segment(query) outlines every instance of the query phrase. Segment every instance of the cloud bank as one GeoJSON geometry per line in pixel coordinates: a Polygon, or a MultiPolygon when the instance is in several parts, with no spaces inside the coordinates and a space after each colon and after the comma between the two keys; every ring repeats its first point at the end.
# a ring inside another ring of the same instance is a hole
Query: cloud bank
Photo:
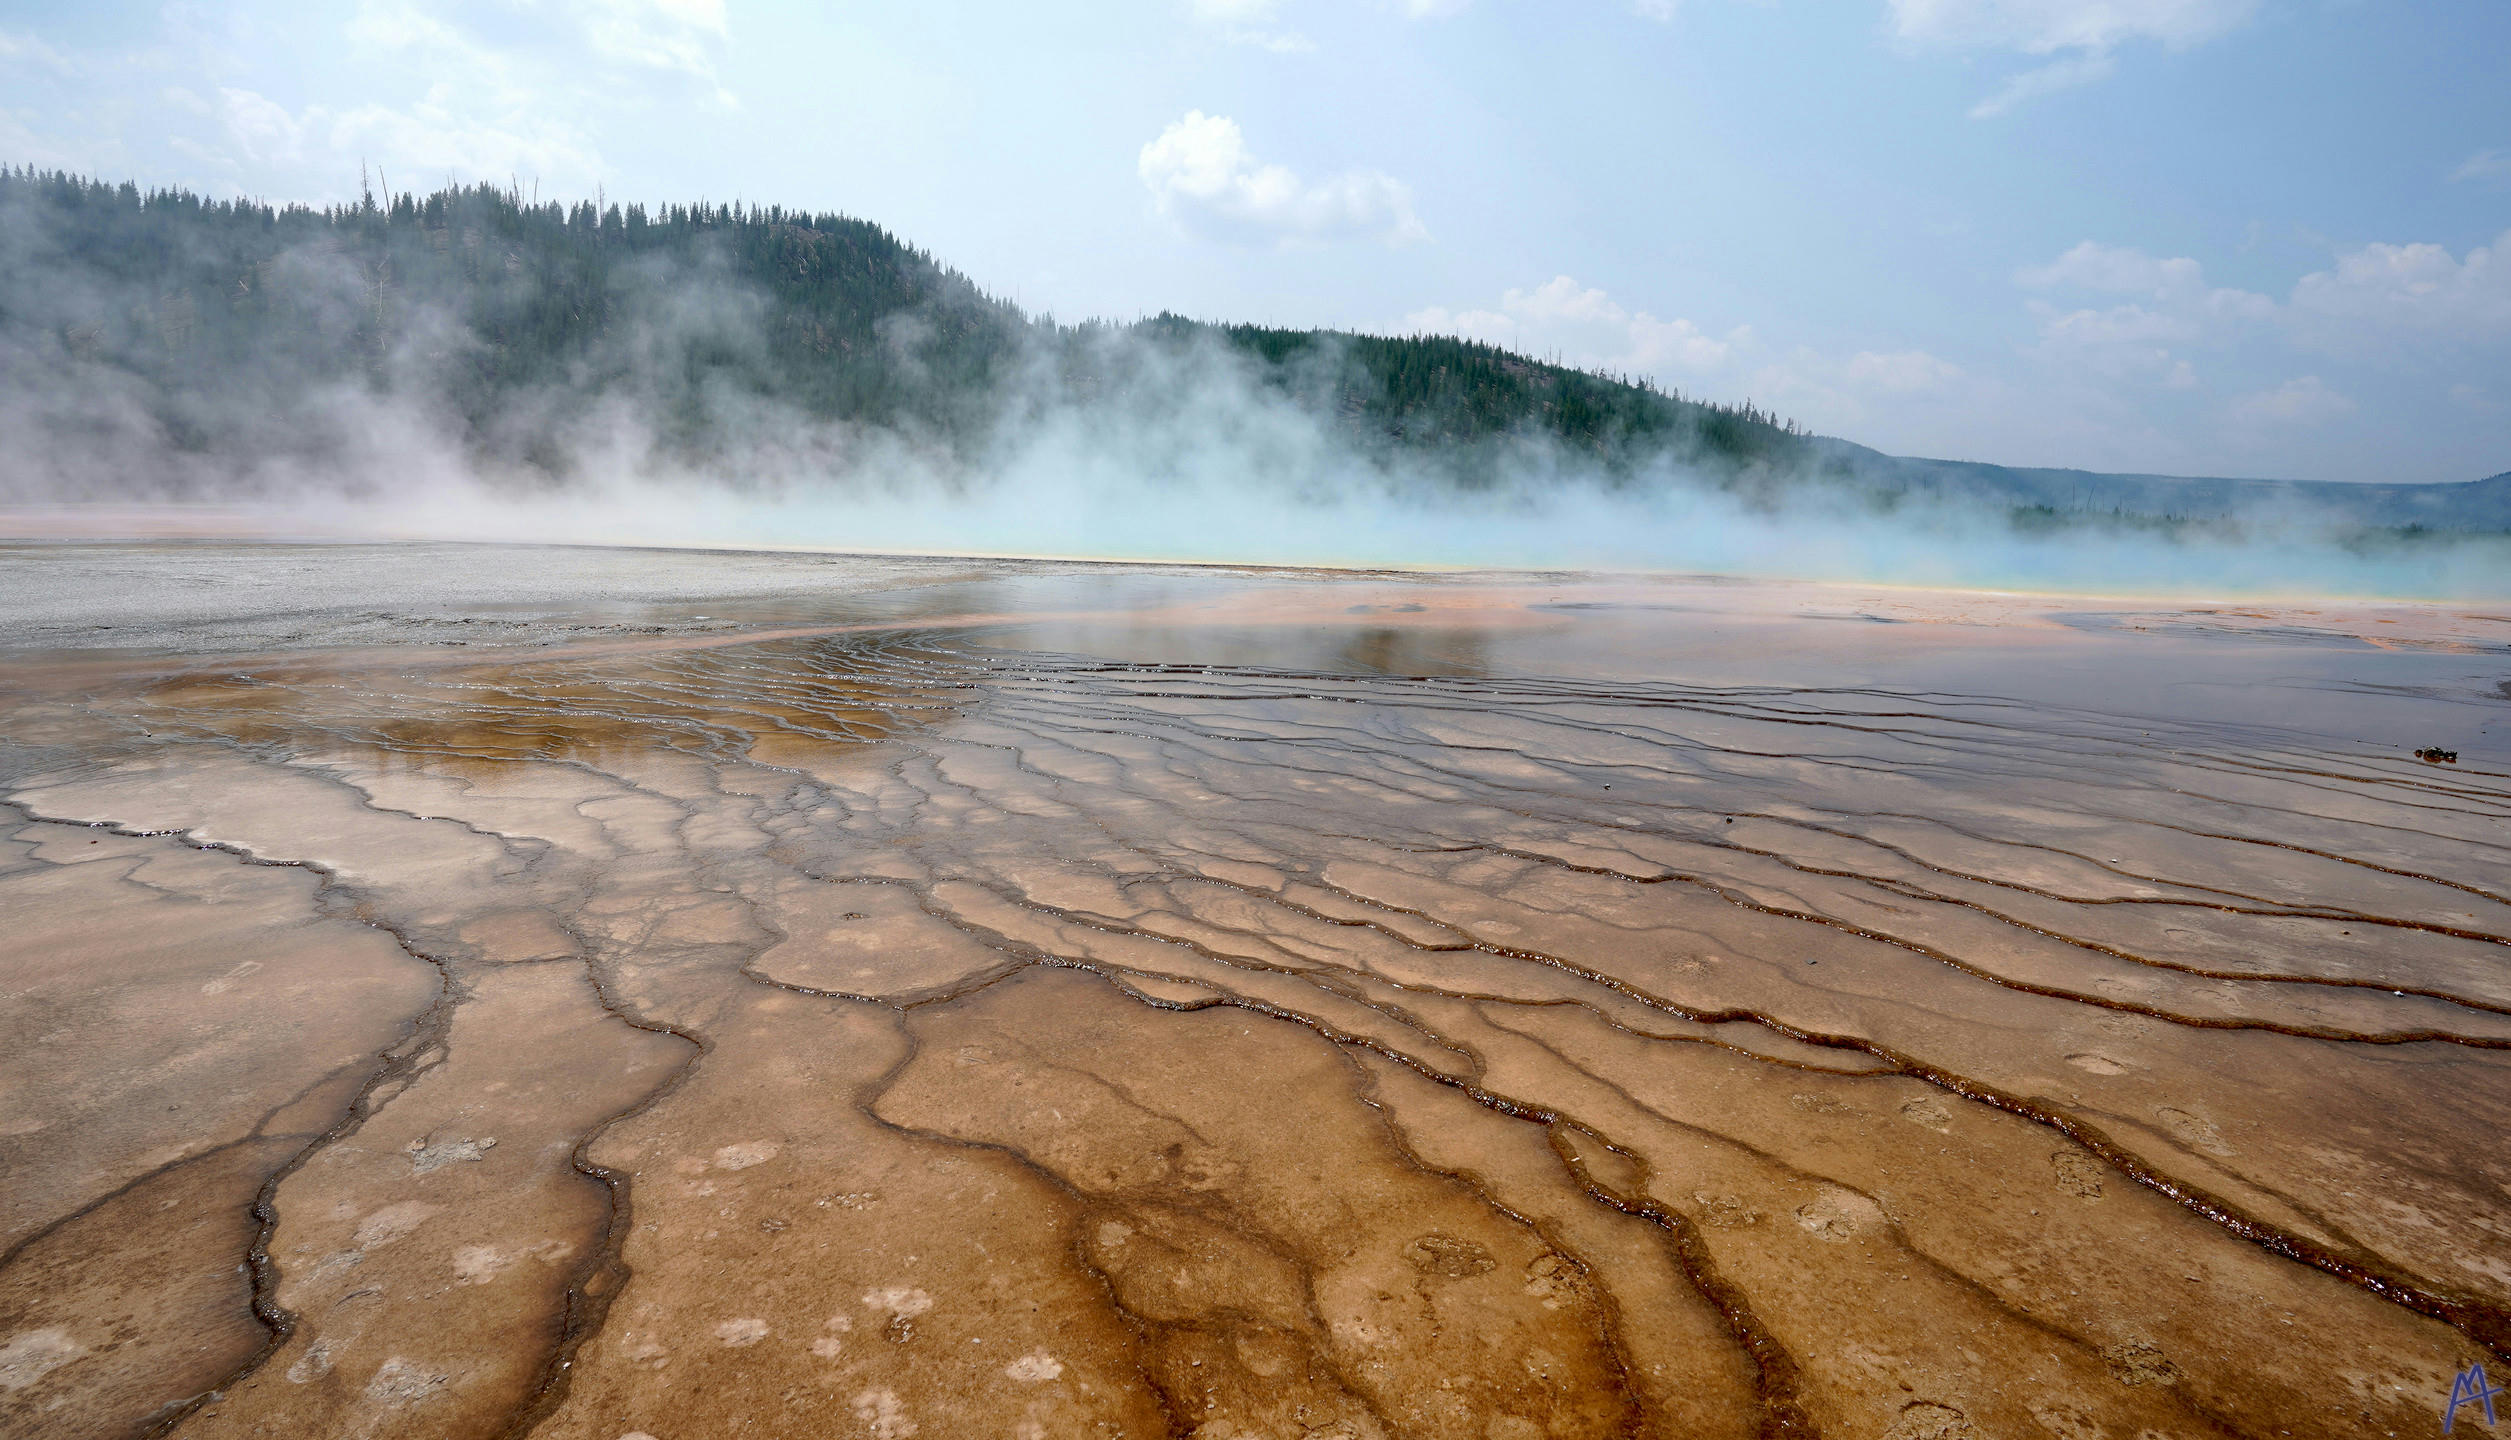
{"type": "Polygon", "coordinates": [[[1196,110],[1169,125],[1139,152],[1137,170],[1159,213],[1192,233],[1240,244],[1308,245],[1365,239],[1398,246],[1428,239],[1428,233],[1413,211],[1411,193],[1403,183],[1374,170],[1350,170],[1311,184],[1285,166],[1256,160],[1235,120],[1196,110]]]}

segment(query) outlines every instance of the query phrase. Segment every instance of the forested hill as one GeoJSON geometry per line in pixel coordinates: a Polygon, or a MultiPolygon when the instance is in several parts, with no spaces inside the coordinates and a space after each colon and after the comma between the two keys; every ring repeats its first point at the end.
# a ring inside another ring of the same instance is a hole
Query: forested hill
{"type": "MultiPolygon", "coordinates": [[[[1056,405],[1165,408],[1175,387],[1210,382],[1213,352],[1237,362],[1231,378],[1313,411],[1379,458],[1429,456],[1466,484],[1492,477],[1495,445],[1543,436],[1618,473],[1665,455],[1726,469],[1791,463],[1805,438],[1753,410],[1692,403],[1648,386],[1532,361],[1478,342],[1209,325],[1168,314],[1126,325],[1059,325],[1024,313],[874,224],[844,216],[743,205],[540,204],[488,186],[398,195],[327,209],[268,206],[20,170],[0,173],[0,356],[13,390],[74,369],[142,409],[180,451],[272,442],[270,423],[301,413],[309,384],[423,396],[481,452],[563,474],[580,445],[557,442],[567,416],[622,398],[687,458],[698,460],[768,401],[813,418],[888,427],[928,447],[978,457],[1008,416],[1056,405]]],[[[42,418],[56,428],[109,423],[83,400],[42,418]]]]}
{"type": "Polygon", "coordinates": [[[2291,514],[2344,529],[2511,531],[2511,482],[2383,486],[2106,475],[1894,457],[1801,431],[1753,408],[1704,404],[1631,380],[1542,363],[1477,341],[1217,325],[1175,316],[1067,325],[1026,313],[876,225],[844,216],[737,204],[541,203],[487,186],[384,195],[329,209],[277,207],[0,166],[0,499],[198,494],[242,483],[343,483],[425,469],[377,463],[414,450],[500,485],[547,486],[640,464],[800,484],[873,461],[943,478],[982,476],[1052,426],[1076,427],[1148,470],[1228,459],[1228,473],[1304,486],[1350,481],[1355,463],[1398,483],[1465,488],[1553,484],[1566,473],[1615,485],[1708,484],[1748,499],[1884,510],[1916,505],[1999,517],[2025,529],[2085,523],[2220,527],[2291,514]]]}

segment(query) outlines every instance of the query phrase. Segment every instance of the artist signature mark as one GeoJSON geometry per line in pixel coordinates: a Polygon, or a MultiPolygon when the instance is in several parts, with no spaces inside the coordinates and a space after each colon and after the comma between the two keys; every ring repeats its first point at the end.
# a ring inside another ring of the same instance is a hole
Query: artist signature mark
{"type": "Polygon", "coordinates": [[[2473,1411],[2481,1409],[2485,1424],[2489,1429],[2497,1423],[2493,1397],[2506,1392],[2490,1383],[2483,1365],[2479,1362],[2456,1375],[2443,1415],[2442,1432],[2446,1436],[2451,1433],[2458,1415],[2463,1408],[2473,1411]]]}

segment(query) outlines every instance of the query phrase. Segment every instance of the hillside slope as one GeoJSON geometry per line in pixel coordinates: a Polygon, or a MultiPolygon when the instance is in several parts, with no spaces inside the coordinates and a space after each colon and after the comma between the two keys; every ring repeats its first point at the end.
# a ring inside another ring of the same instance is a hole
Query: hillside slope
{"type": "MultiPolygon", "coordinates": [[[[1704,404],[1624,379],[1541,363],[1477,341],[1208,324],[1168,314],[1121,326],[1034,318],[877,226],[851,217],[736,205],[539,204],[486,186],[390,196],[326,210],[222,201],[29,170],[0,171],[0,419],[19,442],[0,454],[0,494],[190,492],[274,474],[353,473],[383,447],[430,448],[512,485],[549,486],[635,455],[725,475],[809,473],[884,446],[940,474],[977,473],[1049,419],[1140,427],[1191,418],[1224,445],[1247,414],[1299,417],[1360,463],[1413,483],[1483,489],[1571,471],[1612,485],[1707,484],[1765,503],[1791,499],[1888,509],[1918,502],[2005,515],[2026,526],[2097,522],[2228,523],[2270,512],[2343,527],[2511,531],[2511,475],[2465,485],[2366,485],[2114,475],[1902,458],[1802,432],[1752,408],[1704,404]]],[[[1254,467],[1313,464],[1314,448],[1249,449],[1254,467]]]]}

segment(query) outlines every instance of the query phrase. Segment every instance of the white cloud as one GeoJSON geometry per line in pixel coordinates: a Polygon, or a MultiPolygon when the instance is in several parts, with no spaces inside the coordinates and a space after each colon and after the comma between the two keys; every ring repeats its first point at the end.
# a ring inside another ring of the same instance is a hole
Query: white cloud
{"type": "Polygon", "coordinates": [[[2276,388],[2243,395],[2230,403],[2226,414],[2236,423],[2252,426],[2316,426],[2352,413],[2357,407],[2352,400],[2329,387],[2315,374],[2286,381],[2276,388]]]}
{"type": "MultiPolygon", "coordinates": [[[[308,123],[257,92],[224,86],[219,91],[221,111],[228,137],[254,163],[294,165],[303,162],[308,123]]],[[[319,110],[309,110],[309,117],[319,117],[319,110]]]]}
{"type": "Polygon", "coordinates": [[[1224,33],[1223,38],[1230,44],[1265,50],[1277,54],[1297,54],[1315,51],[1316,45],[1310,38],[1297,31],[1232,30],[1224,33]]]}
{"type": "Polygon", "coordinates": [[[9,163],[30,165],[45,169],[105,169],[99,162],[99,150],[108,155],[118,154],[120,146],[108,144],[102,147],[83,146],[75,151],[58,146],[51,137],[36,132],[25,121],[36,112],[30,110],[15,112],[0,106],[0,153],[11,157],[9,163]]]}
{"type": "Polygon", "coordinates": [[[2489,246],[2471,247],[2463,261],[2436,244],[2370,244],[2339,257],[2334,269],[2305,276],[2296,286],[2291,304],[2298,317],[2321,343],[2381,332],[2406,332],[2481,341],[2511,338],[2511,231],[2506,231],[2489,246]]]}
{"type": "Polygon", "coordinates": [[[251,87],[225,84],[216,90],[217,132],[192,139],[185,152],[209,163],[339,176],[368,158],[399,185],[451,176],[502,183],[512,176],[574,190],[591,190],[607,169],[590,134],[600,108],[654,93],[653,71],[688,76],[719,105],[738,104],[717,78],[716,60],[730,28],[723,0],[575,0],[521,11],[522,25],[493,42],[460,20],[460,10],[439,0],[362,0],[342,31],[352,50],[427,78],[414,95],[288,108],[251,87]]]}
{"type": "Polygon", "coordinates": [[[2182,49],[2217,37],[2247,22],[2258,8],[2258,0],[1888,0],[1891,22],[1898,36],[1913,42],[1950,48],[2005,49],[2044,55],[2069,50],[2105,52],[2131,40],[2151,40],[2182,49]]]}
{"type": "Polygon", "coordinates": [[[714,88],[719,103],[737,103],[718,81],[714,58],[716,47],[729,37],[724,0],[575,0],[571,10],[585,38],[597,55],[626,64],[687,73],[714,88]]]}
{"type": "MultiPolygon", "coordinates": [[[[2336,254],[2328,267],[2302,276],[2280,297],[2210,284],[2198,260],[2088,242],[2016,275],[2040,335],[2024,356],[2040,363],[2039,385],[2083,417],[2108,409],[2124,424],[2156,413],[2222,421],[2207,454],[2189,453],[2193,464],[2311,469],[2323,466],[2332,444],[2361,442],[2360,428],[2333,442],[2323,432],[2378,398],[2384,414],[2399,402],[2401,383],[2473,417],[2499,402],[2484,383],[2503,370],[2504,348],[2511,343],[2511,230],[2460,253],[2436,244],[2366,244],[2336,254]],[[2204,406],[2165,398],[2169,392],[2199,392],[2201,364],[2224,397],[2204,406]]],[[[2158,433],[2120,459],[2144,468],[2169,463],[2158,433]]]]}
{"type": "Polygon", "coordinates": [[[1368,239],[1399,245],[1427,239],[1427,232],[1413,212],[1410,191],[1403,183],[1376,171],[1354,170],[1311,184],[1283,165],[1260,163],[1249,151],[1234,119],[1192,111],[1140,150],[1137,169],[1159,212],[1190,231],[1241,243],[1299,244],[1368,239]]]}
{"type": "Polygon", "coordinates": [[[726,0],[646,0],[646,7],[678,24],[708,31],[720,36],[728,34],[726,0]]]}
{"type": "Polygon", "coordinates": [[[2106,246],[2086,239],[2046,266],[2028,267],[2017,273],[2017,282],[2032,288],[2067,287],[2125,294],[2147,294],[2158,298],[2191,292],[2202,287],[2202,268],[2196,260],[2186,257],[2159,259],[2131,247],[2106,246]]]}
{"type": "Polygon", "coordinates": [[[2496,180],[2511,178],[2511,151],[2487,149],[2475,153],[2452,171],[2448,178],[2453,182],[2496,180]]]}
{"type": "MultiPolygon", "coordinates": [[[[602,165],[586,137],[521,112],[486,118],[464,113],[434,93],[405,110],[372,103],[343,111],[316,104],[294,113],[257,92],[225,86],[218,93],[228,151],[250,164],[268,168],[339,168],[369,158],[413,181],[449,173],[499,181],[515,175],[590,184],[602,165]]],[[[202,147],[202,158],[227,158],[202,147]]]]}
{"type": "Polygon", "coordinates": [[[66,55],[35,36],[0,30],[0,63],[21,62],[37,65],[65,74],[74,68],[66,55]]]}
{"type": "Polygon", "coordinates": [[[2046,65],[2017,74],[1967,112],[1974,119],[1993,118],[2046,95],[2096,82],[2109,76],[2116,66],[2107,52],[2095,52],[2056,60],[2046,65]]]}
{"type": "Polygon", "coordinates": [[[2184,343],[2201,338],[2202,328],[2190,314],[2132,304],[2100,309],[2063,310],[2037,302],[2029,308],[2039,321],[2044,343],[2089,350],[2162,343],[2184,343]]]}
{"type": "MultiPolygon", "coordinates": [[[[1316,45],[1306,35],[1278,23],[1282,0],[1183,0],[1192,17],[1217,32],[1227,43],[1271,50],[1279,53],[1311,51],[1316,45]]],[[[1445,20],[1468,9],[1473,0],[1383,0],[1384,5],[1410,21],[1445,20]]],[[[1630,13],[1653,21],[1669,21],[1677,13],[1683,0],[1625,0],[1630,13]]]]}
{"type": "Polygon", "coordinates": [[[1922,350],[1860,351],[1840,360],[1805,346],[1754,368],[1742,388],[1761,406],[1822,432],[1872,435],[1878,423],[1897,428],[1909,426],[1919,412],[1941,414],[1948,408],[1957,413],[1974,408],[1979,403],[1978,387],[1962,368],[1922,350]]]}
{"type": "Polygon", "coordinates": [[[1279,0],[1188,0],[1188,8],[1194,19],[1215,30],[1226,43],[1285,53],[1297,53],[1315,49],[1313,42],[1299,32],[1278,26],[1279,0]]]}
{"type": "Polygon", "coordinates": [[[2012,76],[1970,111],[1972,118],[1993,118],[2040,97],[2105,79],[2114,69],[2113,51],[2127,43],[2144,40],[2180,50],[2220,36],[2249,21],[2260,0],[1887,0],[1890,27],[1901,40],[1914,46],[1951,50],[2000,50],[2055,59],[2012,76]]]}
{"type": "Polygon", "coordinates": [[[1408,331],[1465,336],[1586,369],[1651,377],[1687,394],[1753,402],[1832,433],[1909,423],[1920,410],[1933,415],[1960,411],[1978,399],[1979,383],[1960,367],[1920,349],[1858,351],[1843,358],[1806,347],[1768,358],[1749,325],[1713,335],[1686,318],[1667,319],[1626,305],[1601,290],[1560,275],[1540,286],[1506,291],[1495,308],[1429,307],[1404,317],[1408,331]]]}
{"type": "Polygon", "coordinates": [[[1858,352],[1842,367],[1841,378],[1849,387],[1860,392],[1887,395],[1911,395],[1940,391],[1961,378],[1964,372],[1959,367],[1921,350],[1886,353],[1858,352]]]}
{"type": "Polygon", "coordinates": [[[2034,290],[2079,290],[2134,298],[2109,309],[2066,309],[2035,302],[2045,338],[2092,345],[2227,339],[2241,325],[2280,320],[2294,334],[2324,348],[2359,349],[2387,338],[2410,335],[2479,341],[2511,338],[2511,230],[2487,246],[2471,247],[2462,259],[2436,243],[2368,244],[2338,255],[2332,268],[2302,276],[2282,305],[2264,294],[2207,285],[2200,263],[2188,257],[2158,258],[2135,249],[2082,242],[2049,264],[2018,271],[2017,283],[2034,290]]]}
{"type": "Polygon", "coordinates": [[[2083,241],[2047,265],[2019,271],[2016,282],[2033,290],[2090,292],[2135,298],[2114,306],[2065,308],[2035,299],[2027,307],[2040,323],[2040,354],[2065,366],[2117,379],[2143,375],[2174,389],[2194,386],[2195,370],[2173,347],[2226,341],[2245,327],[2274,319],[2278,309],[2272,298],[2252,292],[2206,285],[2201,263],[2189,257],[2155,257],[2136,249],[2083,241]]]}
{"type": "Polygon", "coordinates": [[[1460,335],[1532,354],[1558,354],[1564,362],[1583,368],[1655,375],[1676,371],[1704,373],[1726,365],[1740,333],[1723,340],[1709,336],[1687,319],[1661,319],[1645,311],[1630,310],[1599,289],[1582,287],[1564,274],[1530,290],[1506,290],[1496,310],[1431,307],[1408,314],[1403,324],[1414,332],[1460,335]]]}
{"type": "Polygon", "coordinates": [[[416,0],[362,0],[345,30],[349,40],[361,47],[395,49],[425,46],[463,50],[475,49],[457,28],[434,14],[416,0]]]}
{"type": "Polygon", "coordinates": [[[346,31],[354,46],[374,52],[416,52],[434,95],[492,96],[509,105],[540,100],[540,91],[593,85],[616,91],[637,70],[684,74],[706,86],[715,102],[730,109],[739,103],[718,79],[715,59],[730,36],[723,0],[568,0],[555,8],[518,7],[524,27],[495,45],[457,21],[445,0],[362,0],[346,31]]]}
{"type": "Polygon", "coordinates": [[[555,189],[569,185],[579,189],[596,180],[605,168],[590,139],[568,128],[527,117],[510,117],[518,124],[469,118],[425,101],[405,110],[379,105],[362,106],[339,115],[329,133],[330,148],[344,160],[351,152],[396,157],[407,168],[399,185],[448,172],[492,179],[499,176],[549,179],[555,189]]]}
{"type": "MultiPolygon", "coordinates": [[[[344,32],[355,49],[398,59],[434,79],[415,99],[399,105],[376,100],[344,108],[313,102],[295,112],[253,89],[219,86],[218,109],[226,155],[266,171],[315,171],[336,176],[369,159],[405,183],[451,176],[502,183],[510,177],[538,177],[566,187],[591,188],[604,167],[590,137],[572,117],[576,108],[553,96],[549,71],[528,47],[492,45],[450,20],[426,0],[363,0],[344,32]]],[[[592,43],[589,35],[570,35],[568,60],[583,65],[581,46],[592,43]]]]}

